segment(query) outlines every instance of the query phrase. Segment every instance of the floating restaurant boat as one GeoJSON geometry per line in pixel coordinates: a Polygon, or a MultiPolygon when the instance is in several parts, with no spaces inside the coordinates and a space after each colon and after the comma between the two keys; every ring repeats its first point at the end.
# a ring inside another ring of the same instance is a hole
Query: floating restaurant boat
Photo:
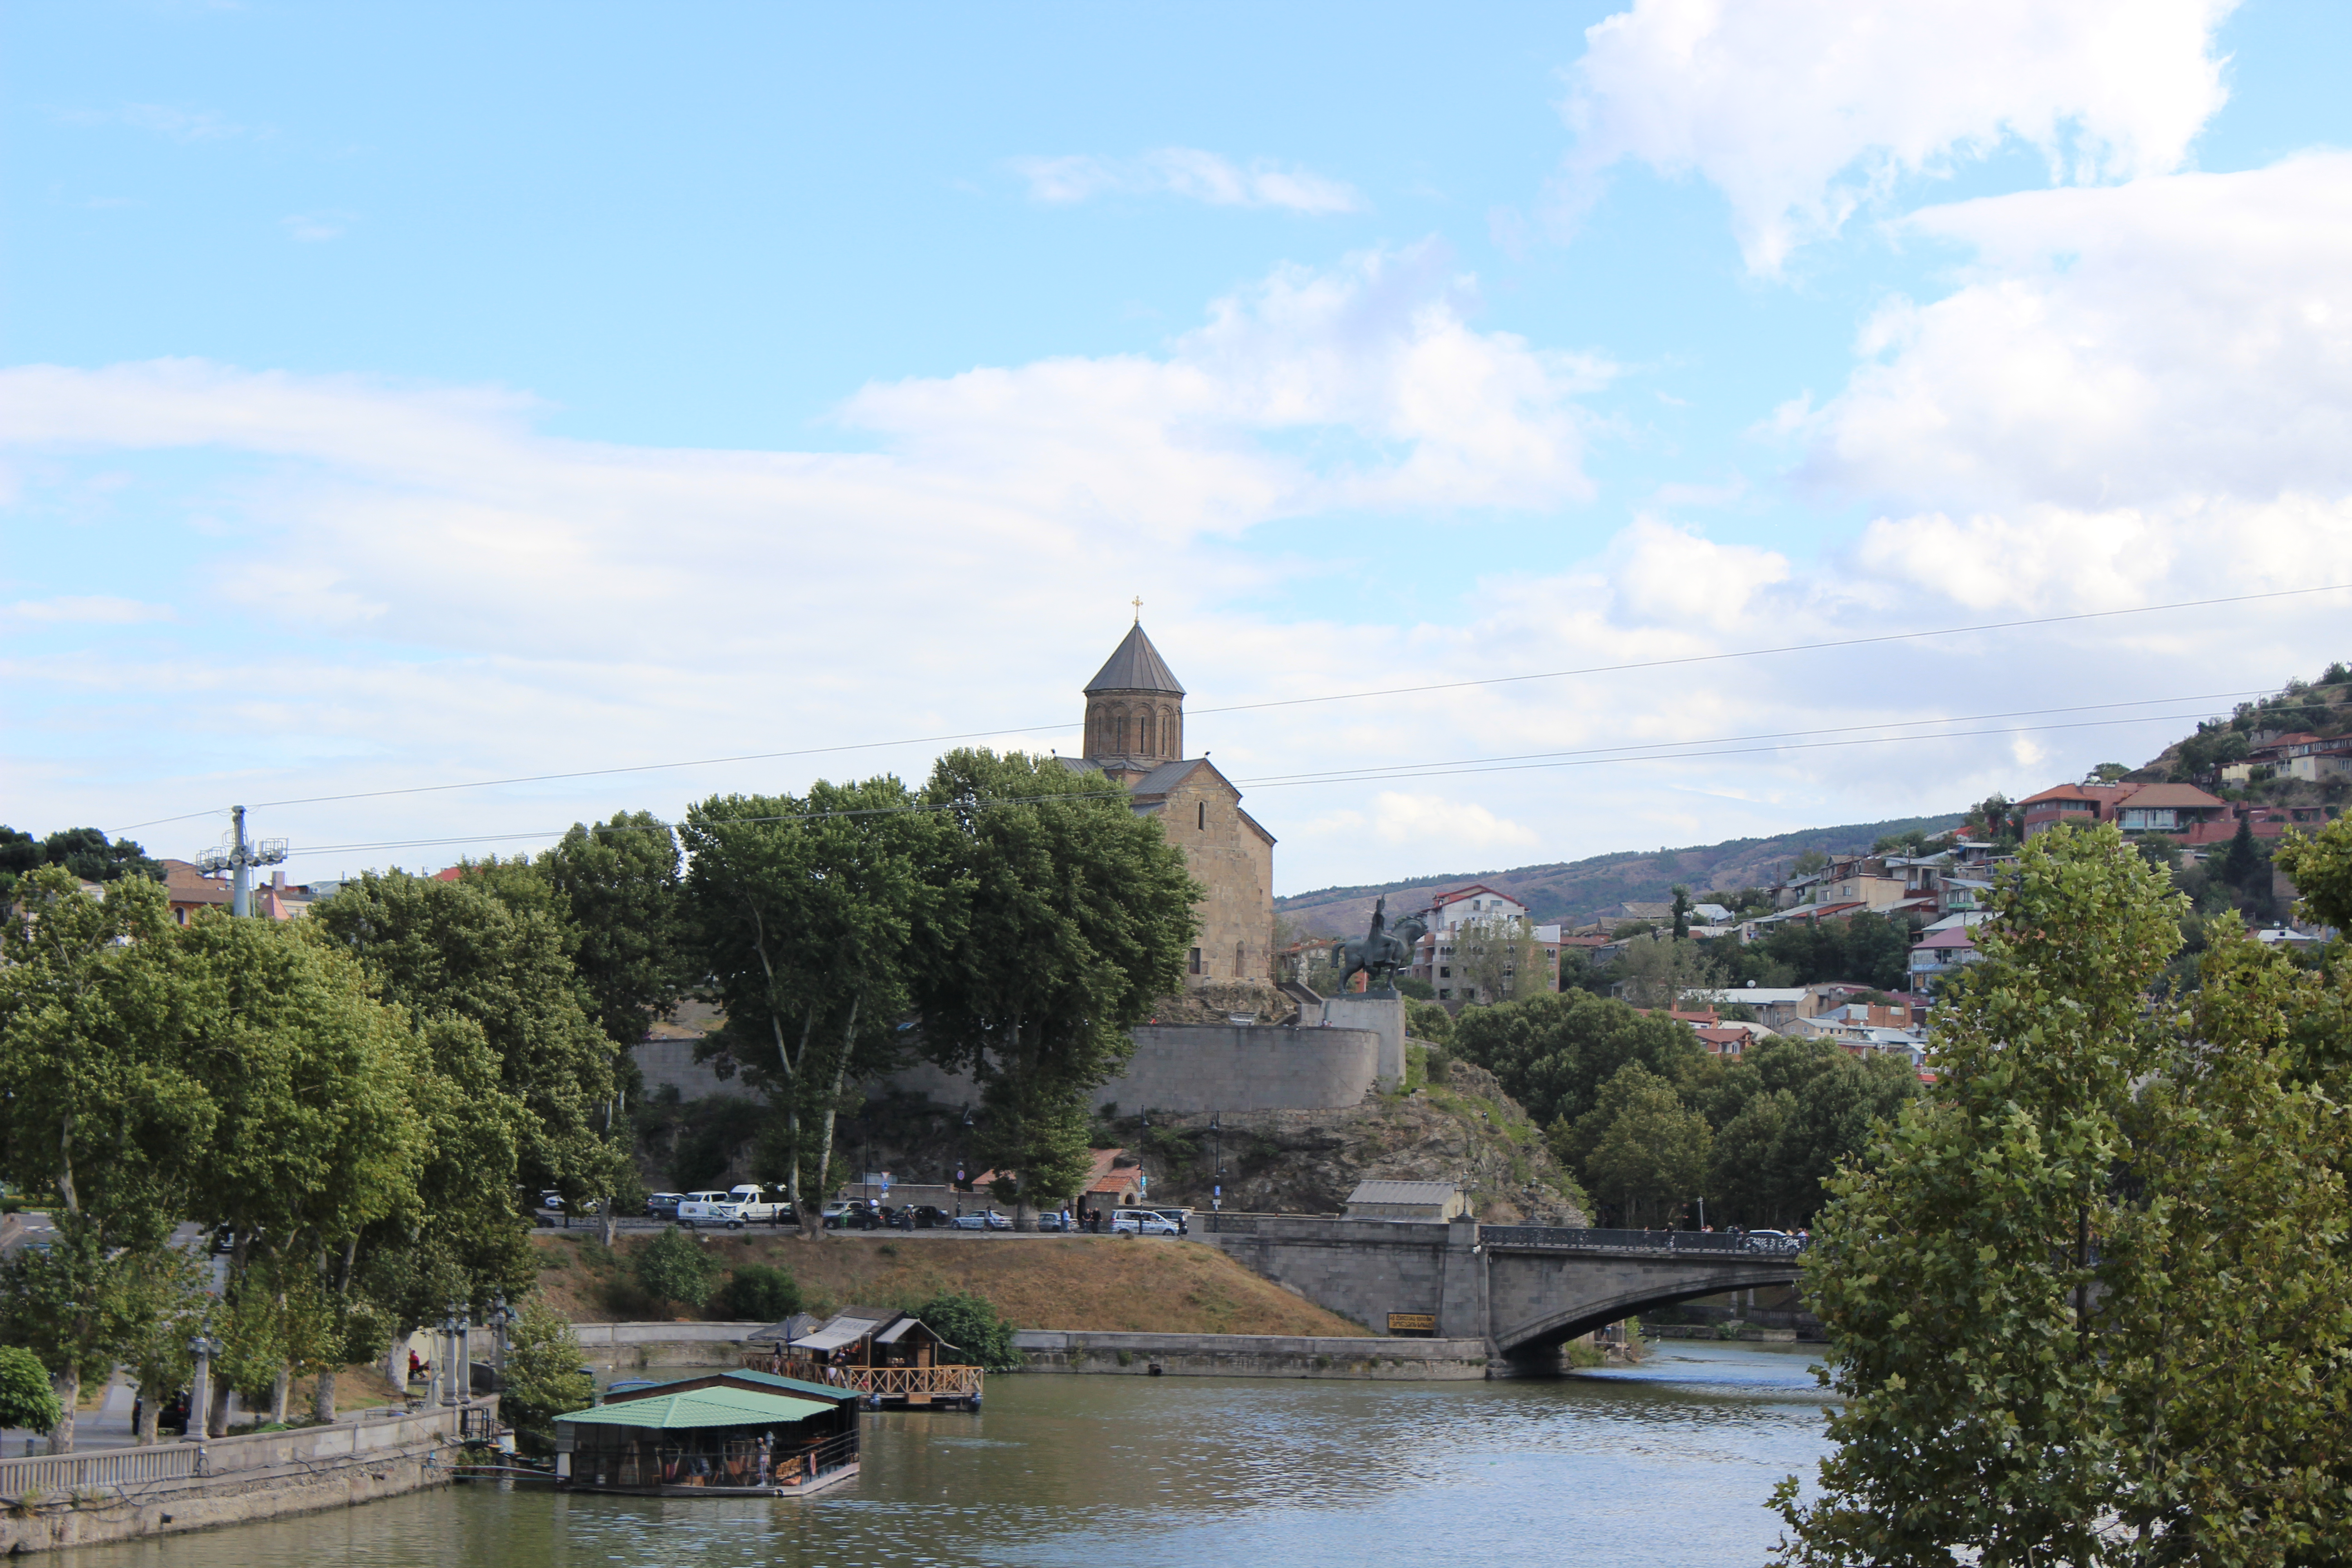
{"type": "Polygon", "coordinates": [[[751,1333],[748,1343],[773,1347],[747,1352],[747,1365],[770,1373],[856,1393],[877,1406],[979,1408],[982,1398],[982,1371],[976,1366],[947,1363],[941,1358],[958,1350],[913,1316],[890,1310],[852,1306],[821,1324],[803,1314],[751,1333]]]}
{"type": "Polygon", "coordinates": [[[558,1432],[557,1482],[564,1489],[663,1496],[799,1496],[832,1488],[857,1475],[861,1392],[752,1370],[729,1370],[609,1391],[604,1404],[554,1417],[558,1432]]]}

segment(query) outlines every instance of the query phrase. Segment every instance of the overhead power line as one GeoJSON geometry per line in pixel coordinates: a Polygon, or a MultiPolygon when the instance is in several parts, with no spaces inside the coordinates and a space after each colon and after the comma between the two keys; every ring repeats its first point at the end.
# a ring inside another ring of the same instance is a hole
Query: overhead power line
{"type": "MultiPolygon", "coordinates": [[[[1836,649],[2272,600],[2350,590],[2352,583],[2215,597],[2093,612],[2084,612],[1643,660],[1190,709],[1190,717],[1421,694],[1836,649]]],[[[800,748],[761,752],[372,790],[251,803],[257,809],[553,782],[756,762],[773,761],[908,745],[933,744],[1068,730],[1066,718],[1044,723],[1000,725],[981,731],[800,748]]],[[[117,834],[220,814],[229,808],[222,806],[139,822],[112,831],[117,834]]]]}
{"type": "MultiPolygon", "coordinates": [[[[2199,719],[2200,710],[1965,731],[1932,731],[1925,727],[2196,700],[2222,700],[2246,693],[2228,692],[1916,721],[1893,721],[1866,728],[1922,731],[1813,740],[1835,730],[1769,732],[1617,747],[1315,773],[1259,776],[1234,780],[1235,784],[1264,788],[1413,779],[1481,773],[1595,766],[1984,737],[2199,719]]],[[[819,811],[712,819],[713,826],[933,812],[1086,798],[1075,791],[1050,795],[889,807],[819,811]]],[[[569,828],[324,845],[304,850],[310,855],[545,840],[563,837],[569,828]]],[[[600,833],[675,830],[676,824],[600,824],[586,830],[600,833]]]]}

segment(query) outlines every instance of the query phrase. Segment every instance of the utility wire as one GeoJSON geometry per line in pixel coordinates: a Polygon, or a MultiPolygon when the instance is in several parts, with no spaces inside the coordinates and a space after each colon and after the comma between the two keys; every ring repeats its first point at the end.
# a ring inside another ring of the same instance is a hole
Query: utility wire
{"type": "MultiPolygon", "coordinates": [[[[2270,600],[2352,589],[2352,584],[2343,584],[1937,628],[1460,680],[1192,709],[1191,717],[1451,690],[1833,649],[2270,600]]],[[[1070,728],[1067,718],[1046,723],[998,726],[982,731],[642,764],[385,789],[250,803],[257,809],[570,780],[982,739],[996,735],[1059,731],[1070,728]]],[[[139,822],[112,831],[117,834],[219,814],[226,806],[139,822]]]]}

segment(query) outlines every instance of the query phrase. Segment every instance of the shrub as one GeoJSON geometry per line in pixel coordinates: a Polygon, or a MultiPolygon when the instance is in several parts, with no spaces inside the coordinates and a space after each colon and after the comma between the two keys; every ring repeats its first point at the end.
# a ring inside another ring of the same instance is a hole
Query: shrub
{"type": "Polygon", "coordinates": [[[32,1352],[16,1346],[0,1346],[0,1426],[46,1433],[54,1429],[62,1419],[62,1410],[45,1367],[32,1352]]]}
{"type": "Polygon", "coordinates": [[[698,1310],[712,1296],[719,1264],[700,1245],[683,1235],[676,1226],[669,1226],[638,1255],[635,1264],[635,1278],[641,1288],[656,1301],[679,1303],[698,1310]]]}
{"type": "Polygon", "coordinates": [[[1012,1343],[1012,1327],[1004,1321],[992,1302],[983,1297],[946,1291],[916,1309],[914,1315],[955,1348],[943,1352],[943,1358],[978,1365],[991,1371],[1014,1370],[1023,1365],[1023,1357],[1012,1343]]]}
{"type": "Polygon", "coordinates": [[[803,1298],[796,1280],[783,1268],[751,1263],[734,1270],[732,1277],[717,1297],[718,1310],[724,1318],[777,1322],[803,1310],[803,1298]]]}
{"type": "Polygon", "coordinates": [[[583,1349],[570,1324],[542,1301],[535,1299],[525,1304],[510,1332],[499,1411],[521,1436],[541,1450],[553,1447],[553,1416],[589,1406],[593,1395],[593,1379],[582,1367],[583,1349]]]}

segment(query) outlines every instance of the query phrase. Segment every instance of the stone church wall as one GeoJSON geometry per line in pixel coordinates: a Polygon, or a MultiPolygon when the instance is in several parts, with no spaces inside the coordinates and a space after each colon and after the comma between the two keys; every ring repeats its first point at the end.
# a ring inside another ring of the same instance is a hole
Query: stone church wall
{"type": "MultiPolygon", "coordinates": [[[[1129,1112],[1149,1109],[1174,1113],[1343,1108],[1360,1103],[1375,1084],[1381,1037],[1374,1031],[1345,1028],[1158,1025],[1137,1027],[1135,1055],[1126,1073],[1094,1090],[1094,1105],[1114,1104],[1129,1112]]],[[[887,1079],[891,1089],[923,1095],[937,1104],[952,1106],[977,1101],[979,1097],[969,1078],[921,1063],[887,1079]]]]}
{"type": "Polygon", "coordinates": [[[1202,926],[1195,939],[1202,952],[1201,972],[1185,976],[1188,984],[1242,978],[1272,979],[1272,846],[1243,819],[1235,795],[1204,769],[1171,792],[1158,816],[1166,837],[1185,853],[1189,872],[1209,893],[1196,908],[1202,926]]]}

